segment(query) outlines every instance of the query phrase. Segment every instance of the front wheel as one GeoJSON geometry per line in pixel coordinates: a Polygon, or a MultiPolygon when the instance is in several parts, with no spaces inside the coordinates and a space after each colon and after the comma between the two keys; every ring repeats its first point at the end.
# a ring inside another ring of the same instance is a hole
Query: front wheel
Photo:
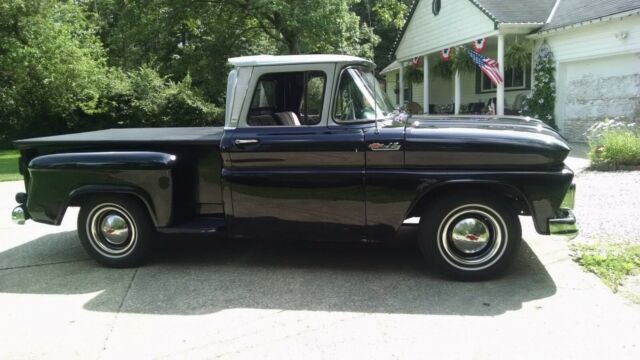
{"type": "Polygon", "coordinates": [[[137,199],[124,196],[94,196],[83,203],[78,218],[78,232],[81,243],[90,256],[100,263],[110,267],[131,267],[141,265],[144,261],[148,253],[153,235],[155,231],[147,210],[137,199]]]}
{"type": "Polygon", "coordinates": [[[435,265],[436,269],[448,276],[461,280],[480,280],[493,278],[501,274],[513,260],[521,243],[521,228],[517,213],[504,202],[489,196],[470,194],[459,194],[437,200],[423,215],[420,223],[419,240],[422,252],[429,263],[435,265]]]}

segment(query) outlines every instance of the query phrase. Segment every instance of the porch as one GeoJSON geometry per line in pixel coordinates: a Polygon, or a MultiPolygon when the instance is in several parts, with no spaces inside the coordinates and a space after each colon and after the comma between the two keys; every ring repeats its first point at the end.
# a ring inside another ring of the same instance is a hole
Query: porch
{"type": "MultiPolygon", "coordinates": [[[[472,70],[455,72],[449,75],[442,71],[443,63],[440,54],[440,49],[408,58],[400,58],[381,71],[386,80],[386,90],[389,97],[396,106],[405,106],[413,113],[436,114],[477,114],[518,115],[531,88],[532,77],[531,64],[524,66],[510,66],[505,59],[505,49],[516,42],[523,43],[527,40],[524,35],[529,31],[528,27],[517,27],[509,32],[496,30],[492,36],[486,36],[486,46],[480,55],[497,60],[504,81],[502,85],[494,86],[487,76],[483,74],[477,66],[472,70]],[[417,78],[416,74],[423,76],[417,78]]],[[[466,39],[452,42],[448,47],[458,50],[460,46],[470,48],[473,40],[466,39]]],[[[531,50],[529,50],[528,59],[532,59],[531,50]]]]}

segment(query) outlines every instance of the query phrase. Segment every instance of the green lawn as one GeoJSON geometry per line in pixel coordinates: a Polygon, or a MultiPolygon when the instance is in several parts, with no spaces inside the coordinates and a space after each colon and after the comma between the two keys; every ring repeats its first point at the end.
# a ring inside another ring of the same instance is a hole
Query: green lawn
{"type": "Polygon", "coordinates": [[[21,180],[22,178],[18,171],[18,160],[20,155],[18,151],[12,150],[0,150],[0,181],[4,181],[21,180]]]}
{"type": "Polygon", "coordinates": [[[593,273],[600,277],[605,284],[615,292],[617,292],[624,279],[631,275],[637,275],[640,271],[640,245],[600,244],[595,245],[579,245],[574,247],[575,255],[575,260],[588,271],[593,273]]]}

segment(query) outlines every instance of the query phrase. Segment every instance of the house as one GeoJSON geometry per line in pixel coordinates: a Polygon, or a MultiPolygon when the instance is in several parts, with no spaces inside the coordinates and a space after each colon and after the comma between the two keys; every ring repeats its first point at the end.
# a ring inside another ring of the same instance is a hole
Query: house
{"type": "Polygon", "coordinates": [[[387,94],[396,105],[409,103],[414,111],[426,113],[487,113],[487,109],[494,109],[497,114],[517,114],[521,112],[534,82],[536,52],[543,47],[551,51],[555,60],[555,73],[551,81],[556,89],[553,115],[560,132],[571,141],[585,141],[584,133],[595,121],[608,117],[624,116],[635,121],[640,120],[640,0],[415,0],[404,27],[397,38],[392,55],[396,60],[380,72],[385,76],[387,94]],[[496,87],[480,70],[459,71],[449,74],[443,70],[443,49],[468,49],[477,40],[476,49],[482,49],[481,55],[497,60],[504,82],[496,87]],[[510,66],[506,54],[518,50],[518,45],[530,54],[530,65],[510,66]]]}

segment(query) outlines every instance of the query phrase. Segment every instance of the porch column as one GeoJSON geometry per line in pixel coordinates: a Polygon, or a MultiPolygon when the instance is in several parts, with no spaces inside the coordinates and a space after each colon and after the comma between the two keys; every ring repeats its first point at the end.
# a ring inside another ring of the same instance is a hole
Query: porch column
{"type": "MultiPolygon", "coordinates": [[[[504,79],[504,35],[500,34],[498,36],[497,59],[499,67],[499,71],[502,78],[504,79]]],[[[497,115],[504,115],[504,80],[503,83],[497,86],[497,95],[496,111],[497,115]]]]}
{"type": "Polygon", "coordinates": [[[423,56],[423,111],[425,114],[429,114],[429,68],[428,55],[423,56]]]}
{"type": "Polygon", "coordinates": [[[404,67],[402,62],[400,62],[399,81],[399,103],[397,104],[399,107],[403,107],[404,103],[404,67]]]}
{"type": "Polygon", "coordinates": [[[454,77],[454,114],[457,115],[459,114],[461,98],[461,86],[460,75],[458,71],[456,71],[454,77]]]}

